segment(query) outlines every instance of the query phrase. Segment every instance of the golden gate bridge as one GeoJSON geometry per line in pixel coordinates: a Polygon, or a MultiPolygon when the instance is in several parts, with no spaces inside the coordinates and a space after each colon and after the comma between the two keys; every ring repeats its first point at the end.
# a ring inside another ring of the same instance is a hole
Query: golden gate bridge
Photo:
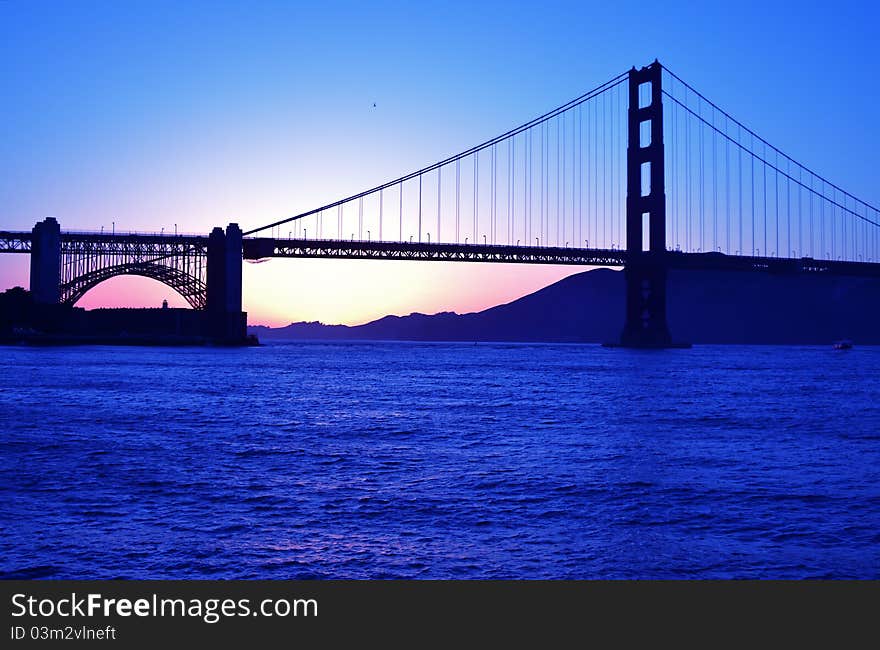
{"type": "Polygon", "coordinates": [[[114,276],[132,274],[153,278],[177,290],[193,308],[208,311],[215,335],[227,338],[243,337],[241,262],[280,257],[553,264],[624,267],[626,276],[626,321],[620,344],[637,347],[667,347],[675,344],[666,320],[666,275],[673,269],[880,276],[880,211],[782,152],[656,61],[648,66],[622,73],[560,107],[456,155],[354,195],[244,232],[236,223],[204,235],[63,232],[54,217],[42,220],[29,232],[0,231],[0,252],[31,254],[30,288],[36,302],[74,305],[89,289],[114,276]]]}

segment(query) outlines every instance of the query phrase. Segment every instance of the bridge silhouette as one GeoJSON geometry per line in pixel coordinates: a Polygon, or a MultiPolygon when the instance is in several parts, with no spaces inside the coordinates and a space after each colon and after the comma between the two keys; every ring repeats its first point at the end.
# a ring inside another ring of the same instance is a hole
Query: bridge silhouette
{"type": "Polygon", "coordinates": [[[619,344],[634,347],[675,346],[666,319],[666,280],[669,269],[725,270],[880,277],[880,211],[784,154],[657,62],[620,74],[556,109],[459,154],[373,188],[245,232],[235,223],[206,235],[63,232],[54,217],[38,222],[31,232],[0,232],[0,252],[31,254],[30,289],[37,303],[73,305],[95,285],[117,275],[134,274],[154,278],[179,292],[193,308],[209,312],[212,335],[228,339],[243,338],[246,318],[242,310],[241,263],[277,257],[548,264],[624,267],[626,280],[626,320],[619,344]]]}

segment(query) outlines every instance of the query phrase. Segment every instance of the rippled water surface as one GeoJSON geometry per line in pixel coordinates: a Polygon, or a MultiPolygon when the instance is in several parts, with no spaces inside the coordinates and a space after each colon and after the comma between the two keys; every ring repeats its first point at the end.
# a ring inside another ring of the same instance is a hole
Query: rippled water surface
{"type": "Polygon", "coordinates": [[[639,352],[578,345],[440,344],[383,343],[297,344],[235,350],[91,347],[55,349],[0,348],[0,576],[41,578],[429,578],[880,577],[880,348],[697,347],[691,350],[639,352]]]}

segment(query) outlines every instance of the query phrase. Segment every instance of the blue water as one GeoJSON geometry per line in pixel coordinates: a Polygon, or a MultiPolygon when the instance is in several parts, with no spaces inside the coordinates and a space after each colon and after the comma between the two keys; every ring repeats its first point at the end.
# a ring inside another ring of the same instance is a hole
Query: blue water
{"type": "Polygon", "coordinates": [[[639,352],[585,345],[349,343],[299,344],[233,350],[96,347],[45,349],[0,347],[0,576],[40,578],[880,578],[880,348],[758,347],[699,346],[691,350],[639,352]]]}

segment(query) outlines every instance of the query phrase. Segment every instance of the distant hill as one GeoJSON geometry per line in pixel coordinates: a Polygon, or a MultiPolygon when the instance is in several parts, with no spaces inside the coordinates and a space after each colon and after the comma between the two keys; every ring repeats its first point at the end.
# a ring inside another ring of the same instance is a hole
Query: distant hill
{"type": "MultiPolygon", "coordinates": [[[[880,344],[880,280],[831,276],[776,275],[767,273],[674,271],[669,273],[668,314],[674,339],[694,343],[776,344],[825,344],[848,337],[858,344],[880,344]]],[[[401,340],[595,342],[617,341],[624,323],[624,273],[603,268],[576,274],[512,302],[475,313],[461,314],[446,312],[430,315],[415,313],[405,316],[388,316],[359,326],[327,325],[316,322],[301,322],[278,328],[251,326],[247,330],[263,339],[338,340],[401,340]]]]}

